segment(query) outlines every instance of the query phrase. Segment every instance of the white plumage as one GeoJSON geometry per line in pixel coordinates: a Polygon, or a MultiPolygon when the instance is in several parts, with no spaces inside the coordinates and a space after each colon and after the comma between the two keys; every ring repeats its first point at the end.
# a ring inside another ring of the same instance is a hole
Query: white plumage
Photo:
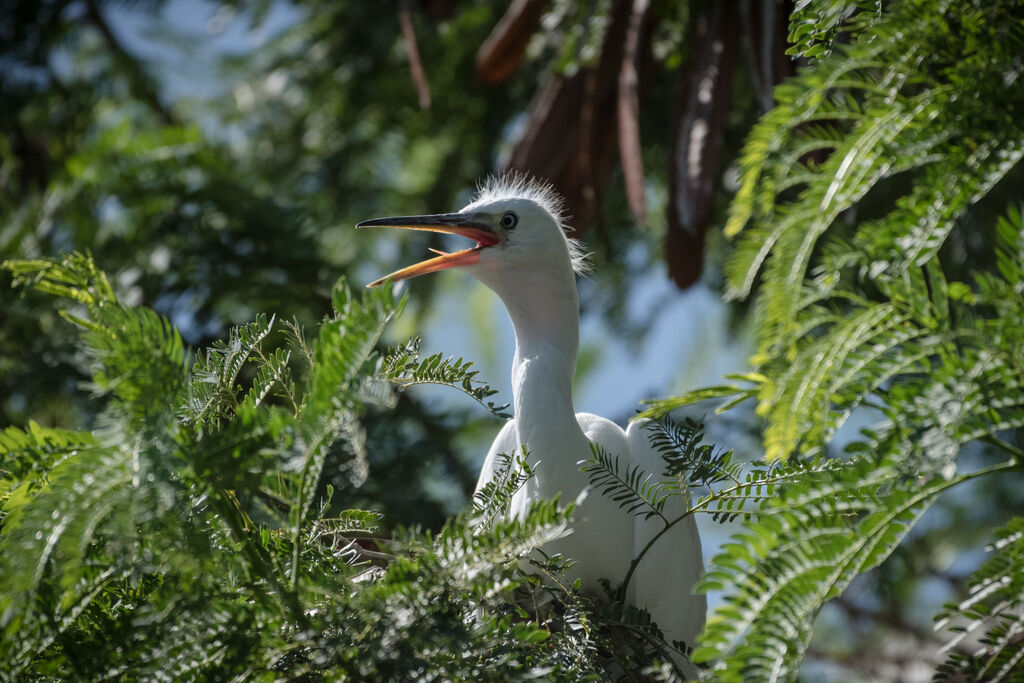
{"type": "MultiPolygon", "coordinates": [[[[462,234],[478,241],[474,248],[440,256],[391,274],[390,279],[402,279],[451,267],[463,269],[493,290],[506,306],[517,336],[512,371],[515,417],[503,427],[491,447],[479,476],[478,490],[494,477],[499,454],[515,454],[525,446],[536,473],[512,499],[511,514],[524,514],[532,501],[559,496],[562,502],[574,501],[588,486],[588,478],[579,468],[579,462],[590,458],[592,441],[620,459],[620,466],[639,465],[646,473],[659,474],[664,468],[656,451],[650,445],[642,422],[634,422],[625,430],[605,418],[573,411],[572,384],[578,349],[579,311],[575,272],[584,267],[584,253],[578,242],[565,236],[561,201],[550,186],[517,174],[487,181],[472,203],[456,214],[378,219],[361,223],[359,227],[401,227],[462,234]]],[[[692,517],[672,528],[652,549],[633,573],[626,600],[649,611],[669,641],[681,640],[692,646],[705,622],[706,599],[692,590],[703,570],[699,533],[692,517]]],[[[576,511],[571,534],[544,547],[546,554],[560,553],[577,561],[573,570],[585,589],[599,594],[598,579],[608,579],[614,587],[622,581],[634,556],[662,526],[657,518],[646,521],[629,515],[612,501],[591,490],[576,511]]]]}

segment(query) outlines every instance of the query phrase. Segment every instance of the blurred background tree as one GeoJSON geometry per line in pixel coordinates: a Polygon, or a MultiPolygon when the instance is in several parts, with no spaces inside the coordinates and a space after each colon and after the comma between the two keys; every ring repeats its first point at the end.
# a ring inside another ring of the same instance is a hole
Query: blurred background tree
{"type": "MultiPolygon", "coordinates": [[[[648,348],[655,319],[672,314],[683,331],[702,319],[693,291],[723,291],[725,212],[740,182],[737,157],[753,122],[774,106],[773,87],[848,36],[835,28],[854,14],[881,15],[881,3],[800,2],[809,26],[835,24],[821,35],[793,35],[801,56],[786,56],[793,3],[772,1],[565,0],[465,1],[207,3],[196,0],[133,2],[4,0],[0,19],[0,258],[47,256],[89,248],[125,301],[152,306],[175,321],[189,344],[201,346],[262,311],[311,323],[328,311],[330,285],[340,274],[363,283],[424,251],[427,237],[399,241],[351,231],[352,224],[370,216],[451,210],[466,202],[478,177],[510,166],[550,178],[568,199],[575,228],[594,251],[598,275],[581,286],[584,311],[613,329],[622,354],[648,348]],[[651,275],[692,294],[651,293],[651,275]]],[[[871,678],[884,668],[906,678],[921,653],[937,649],[929,623],[939,604],[959,594],[988,537],[973,533],[1020,504],[1011,478],[938,505],[906,546],[822,617],[825,640],[811,647],[827,672],[871,678]],[[846,648],[828,641],[830,627],[843,636],[846,648]],[[905,643],[890,653],[876,647],[881,642],[905,643]]],[[[481,453],[472,437],[496,428],[489,416],[406,392],[395,409],[366,416],[371,469],[363,493],[393,523],[416,523],[437,529],[444,517],[465,504],[481,453]]],[[[85,378],[61,320],[29,293],[19,293],[0,281],[0,416],[4,422],[91,427],[95,416],[80,387],[85,378]]],[[[678,378],[698,366],[716,376],[736,368],[737,353],[753,350],[747,307],[736,304],[722,324],[729,337],[701,338],[699,329],[657,347],[659,377],[646,379],[651,396],[679,392],[702,380],[678,378]],[[707,349],[733,348],[731,363],[707,349]]],[[[992,262],[995,214],[982,207],[967,216],[981,228],[954,232],[945,264],[953,276],[992,262]]],[[[454,298],[432,277],[412,287],[406,325],[421,323],[437,310],[477,305],[471,297],[454,298]]],[[[852,224],[879,214],[906,179],[898,177],[859,201],[843,218],[852,224]]],[[[466,333],[498,343],[487,316],[474,309],[466,333]]],[[[812,166],[825,160],[822,148],[806,148],[793,158],[812,166]]],[[[731,438],[750,429],[749,413],[725,424],[731,438]]],[[[1020,91],[1008,86],[1001,107],[1011,113],[1020,91]]],[[[581,371],[598,363],[584,348],[581,371]]]]}

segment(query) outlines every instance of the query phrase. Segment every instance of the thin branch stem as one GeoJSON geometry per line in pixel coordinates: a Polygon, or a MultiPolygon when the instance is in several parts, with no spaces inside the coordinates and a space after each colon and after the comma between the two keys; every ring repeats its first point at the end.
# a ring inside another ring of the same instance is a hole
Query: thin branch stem
{"type": "Polygon", "coordinates": [[[984,442],[996,447],[1013,456],[1019,464],[1024,464],[1024,450],[999,438],[992,434],[988,434],[980,440],[984,442]]]}
{"type": "MultiPolygon", "coordinates": [[[[396,378],[389,378],[390,382],[404,388],[420,385],[433,385],[449,387],[457,390],[471,398],[487,410],[496,417],[501,418],[508,418],[511,417],[500,409],[507,408],[508,404],[496,407],[490,405],[485,401],[464,388],[458,384],[429,379],[419,380],[396,378]]],[[[486,384],[483,382],[477,382],[480,384],[486,384]]]]}
{"type": "Polygon", "coordinates": [[[127,51],[113,32],[103,15],[96,0],[85,0],[87,15],[92,24],[99,30],[108,46],[118,60],[122,62],[127,70],[130,81],[138,96],[155,110],[161,120],[167,125],[178,125],[176,118],[173,114],[161,101],[150,79],[137,59],[127,51]]]}
{"type": "Polygon", "coordinates": [[[232,495],[227,491],[222,489],[216,491],[214,498],[221,514],[221,518],[225,520],[232,535],[241,546],[250,563],[252,568],[258,570],[261,578],[267,581],[278,596],[284,606],[288,609],[296,623],[302,628],[308,627],[308,621],[297,595],[288,589],[278,581],[274,567],[273,562],[254,545],[250,534],[245,531],[243,524],[235,513],[239,512],[232,500],[232,495]]]}
{"type": "Polygon", "coordinates": [[[254,494],[275,509],[285,514],[289,514],[291,510],[291,505],[266,489],[256,488],[254,494]]]}
{"type": "Polygon", "coordinates": [[[418,94],[418,102],[421,109],[429,109],[431,105],[431,93],[419,53],[417,40],[411,14],[410,0],[401,0],[399,10],[399,16],[403,38],[405,45],[410,68],[410,73],[418,94]]]}
{"type": "MultiPolygon", "coordinates": [[[[293,408],[293,416],[297,416],[299,412],[299,407],[294,395],[294,386],[284,378],[278,370],[268,359],[261,349],[259,345],[254,347],[255,352],[263,362],[265,367],[269,368],[278,384],[280,384],[293,408]]],[[[290,358],[290,351],[286,361],[290,358]]]]}
{"type": "Polygon", "coordinates": [[[342,534],[329,532],[318,535],[318,540],[325,546],[343,553],[351,550],[377,566],[386,567],[396,556],[367,548],[360,543],[360,539],[348,537],[342,534]]]}
{"type": "MultiPolygon", "coordinates": [[[[709,505],[713,502],[727,498],[734,492],[745,486],[773,486],[785,480],[804,473],[804,471],[800,471],[778,476],[773,479],[767,478],[763,480],[744,483],[738,483],[725,489],[720,490],[700,500],[693,506],[688,505],[688,509],[678,517],[666,523],[664,527],[649,540],[631,562],[622,583],[618,588],[618,592],[621,596],[625,596],[627,588],[636,569],[644,557],[659,539],[676,525],[697,512],[706,511],[709,505]]],[[[766,493],[762,498],[769,497],[766,493]]]]}
{"type": "MultiPolygon", "coordinates": [[[[588,477],[593,470],[588,466],[593,465],[597,467],[601,473],[617,482],[621,488],[629,491],[666,524],[670,521],[658,507],[655,501],[650,500],[639,490],[628,481],[629,469],[627,464],[627,479],[621,476],[618,469],[619,461],[611,456],[598,444],[591,443],[592,459],[585,464],[588,477]],[[600,458],[603,453],[605,459],[600,458]]],[[[640,483],[641,488],[652,475],[648,475],[647,479],[640,483]]]]}

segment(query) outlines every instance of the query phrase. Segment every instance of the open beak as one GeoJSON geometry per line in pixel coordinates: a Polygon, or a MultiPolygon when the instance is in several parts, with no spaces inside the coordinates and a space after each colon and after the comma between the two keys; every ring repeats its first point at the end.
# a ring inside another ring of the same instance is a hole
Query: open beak
{"type": "Polygon", "coordinates": [[[354,227],[359,228],[397,228],[455,234],[473,239],[477,244],[472,248],[449,253],[431,249],[438,256],[394,272],[367,285],[374,288],[388,280],[397,281],[458,266],[475,264],[479,259],[482,249],[499,243],[502,239],[498,232],[486,223],[473,220],[472,214],[452,213],[420,216],[404,216],[373,219],[361,222],[354,227]]]}

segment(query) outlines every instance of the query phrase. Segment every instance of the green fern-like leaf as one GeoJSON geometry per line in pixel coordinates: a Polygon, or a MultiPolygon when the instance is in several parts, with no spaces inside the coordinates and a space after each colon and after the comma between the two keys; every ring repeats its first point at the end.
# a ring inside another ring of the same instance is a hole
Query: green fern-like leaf
{"type": "MultiPolygon", "coordinates": [[[[238,379],[243,368],[273,329],[274,319],[261,314],[254,322],[233,328],[227,341],[216,341],[193,366],[184,416],[186,420],[200,424],[223,417],[237,408],[239,388],[238,379]]],[[[273,367],[268,364],[252,389],[254,402],[257,397],[261,400],[269,390],[269,382],[266,373],[276,370],[279,374],[282,370],[280,363],[273,367]]]]}
{"type": "Polygon", "coordinates": [[[660,454],[666,465],[665,475],[671,477],[681,477],[687,486],[709,488],[724,481],[739,484],[743,469],[741,464],[733,462],[733,451],[720,449],[704,442],[704,426],[688,417],[681,423],[664,418],[647,424],[650,443],[660,454]]]}
{"type": "Polygon", "coordinates": [[[1021,643],[1024,619],[1024,519],[1017,517],[997,532],[995,541],[989,549],[991,556],[971,577],[969,596],[961,602],[947,604],[937,618],[936,629],[945,629],[956,634],[943,649],[952,653],[938,670],[936,680],[948,681],[963,680],[1015,681],[1024,675],[1024,648],[1021,643]],[[980,646],[971,654],[955,651],[961,643],[980,633],[980,646]]]}
{"type": "Polygon", "coordinates": [[[479,516],[478,525],[488,529],[492,527],[495,520],[507,516],[512,498],[534,475],[534,471],[528,460],[528,454],[525,450],[514,457],[501,453],[497,454],[497,466],[493,478],[474,494],[474,507],[479,516]]]}
{"type": "Polygon", "coordinates": [[[921,1],[895,4],[856,41],[801,72],[797,79],[776,89],[779,106],[767,115],[749,137],[743,159],[744,179],[733,205],[727,232],[737,234],[747,225],[729,270],[730,291],[736,296],[748,295],[763,264],[766,282],[761,305],[767,321],[762,328],[762,354],[786,355],[803,307],[820,295],[804,285],[819,237],[836,229],[836,218],[855,205],[872,189],[898,173],[915,179],[910,190],[884,218],[858,226],[857,243],[872,249],[865,266],[893,273],[926,262],[969,208],[1020,163],[1024,129],[1000,117],[990,102],[980,100],[948,102],[949,79],[995,84],[1005,76],[999,57],[1020,45],[1020,31],[1008,30],[993,40],[988,27],[1001,21],[1011,28],[1020,24],[1009,4],[995,3],[979,8],[953,10],[966,30],[957,38],[980,52],[971,67],[992,70],[979,74],[958,66],[938,79],[932,65],[947,49],[948,24],[921,1]],[[827,158],[808,167],[793,183],[794,163],[813,149],[829,151],[827,158]],[[960,122],[969,119],[975,122],[969,129],[950,118],[955,109],[960,122]],[[825,135],[814,123],[825,121],[832,127],[825,135]],[[910,22],[916,30],[902,30],[910,22]]]}
{"type": "Polygon", "coordinates": [[[628,513],[646,519],[657,517],[668,523],[664,510],[666,502],[672,494],[672,488],[667,486],[656,477],[655,473],[647,473],[635,464],[628,465],[623,469],[620,464],[618,456],[611,455],[599,444],[591,444],[591,457],[580,466],[580,470],[588,475],[590,483],[604,496],[612,500],[628,513]]]}
{"type": "Polygon", "coordinates": [[[786,54],[809,58],[827,56],[840,33],[852,30],[851,18],[855,16],[863,20],[867,15],[868,21],[881,13],[882,0],[861,0],[857,3],[846,0],[800,0],[796,5],[789,21],[789,34],[788,39],[791,45],[786,54]]]}
{"type": "Polygon", "coordinates": [[[291,568],[293,586],[297,584],[302,550],[302,531],[308,522],[316,491],[319,485],[327,455],[334,444],[340,440],[346,443],[352,456],[349,462],[350,477],[354,484],[361,484],[368,472],[365,436],[358,422],[361,389],[373,374],[375,349],[386,324],[401,308],[402,302],[396,301],[388,287],[365,290],[362,299],[355,299],[344,281],[339,279],[332,293],[334,315],[321,324],[318,340],[312,350],[313,363],[310,382],[294,426],[300,453],[289,467],[295,474],[286,494],[290,507],[290,522],[293,546],[291,568]]]}
{"type": "Polygon", "coordinates": [[[756,397],[758,392],[757,386],[765,379],[762,375],[751,374],[747,375],[732,375],[727,378],[745,382],[754,382],[754,388],[740,386],[736,384],[711,386],[698,389],[679,396],[662,399],[654,399],[643,401],[649,407],[637,414],[633,419],[654,419],[661,418],[679,408],[704,401],[720,398],[730,399],[715,409],[717,413],[723,412],[736,406],[748,399],[756,397]]]}
{"type": "Polygon", "coordinates": [[[74,457],[82,450],[95,445],[95,438],[89,433],[42,426],[32,420],[25,429],[9,427],[0,432],[0,524],[9,513],[29,500],[33,492],[45,484],[48,473],[67,459],[74,457]]]}
{"type": "MultiPolygon", "coordinates": [[[[0,432],[2,482],[15,487],[5,502],[0,547],[0,679],[132,678],[242,681],[269,678],[337,678],[403,680],[428,671],[443,679],[600,676],[603,653],[615,650],[623,665],[641,670],[670,650],[650,625],[597,613],[565,576],[570,558],[543,558],[537,548],[566,533],[573,507],[540,500],[523,516],[507,517],[507,502],[531,473],[524,456],[507,460],[507,473],[479,497],[480,508],[453,517],[437,535],[406,528],[382,539],[387,526],[378,513],[351,505],[368,459],[360,416],[366,403],[390,398],[382,391],[385,363],[375,352],[383,325],[401,305],[385,290],[354,297],[341,282],[332,295],[335,308],[310,343],[299,326],[286,323],[286,348],[274,348],[270,321],[260,318],[198,357],[190,374],[177,332],[149,310],[124,307],[88,256],[74,256],[59,262],[9,263],[20,279],[72,301],[69,317],[84,330],[79,339],[105,407],[99,428],[92,435],[31,426],[0,432]],[[322,482],[326,462],[343,475],[331,486],[322,482]],[[523,595],[532,612],[507,600],[513,591],[523,595]]],[[[419,372],[409,363],[410,377],[443,381],[486,398],[467,362],[434,359],[419,372]]]]}
{"type": "Polygon", "coordinates": [[[704,589],[729,589],[731,597],[710,621],[703,637],[704,646],[693,655],[697,661],[713,662],[712,670],[720,681],[794,679],[810,639],[814,618],[824,602],[840,594],[853,578],[884,561],[940,493],[964,481],[1015,467],[1013,461],[949,480],[938,478],[911,488],[906,486],[895,468],[864,459],[791,479],[756,524],[750,524],[714,559],[703,583],[704,589]]]}
{"type": "Polygon", "coordinates": [[[14,274],[16,285],[26,286],[67,299],[83,308],[87,317],[82,317],[76,309],[63,311],[64,317],[83,328],[83,336],[89,351],[93,388],[97,393],[112,396],[121,409],[115,412],[137,423],[146,422],[165,412],[162,396],[175,393],[181,385],[184,360],[184,345],[178,332],[167,319],[148,309],[124,307],[117,299],[105,275],[97,268],[90,255],[76,252],[65,256],[59,261],[6,261],[2,266],[14,274]]]}
{"type": "Polygon", "coordinates": [[[477,378],[478,371],[472,369],[473,363],[462,359],[446,358],[440,352],[423,359],[419,357],[419,339],[414,339],[403,346],[392,348],[384,356],[382,366],[383,375],[399,386],[407,387],[422,384],[434,384],[452,387],[472,398],[498,418],[508,419],[512,417],[507,411],[509,404],[496,404],[486,399],[498,392],[477,378]]]}

